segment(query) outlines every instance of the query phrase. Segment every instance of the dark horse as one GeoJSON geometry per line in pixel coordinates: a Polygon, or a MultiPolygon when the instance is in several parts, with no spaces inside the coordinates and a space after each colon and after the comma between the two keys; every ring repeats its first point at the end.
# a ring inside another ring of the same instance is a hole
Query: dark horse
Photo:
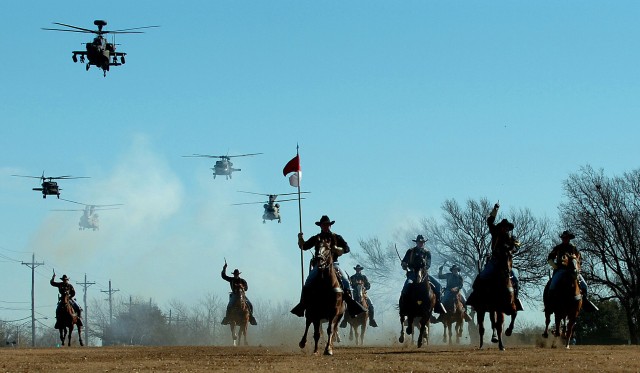
{"type": "Polygon", "coordinates": [[[338,324],[343,315],[344,310],[343,305],[343,292],[340,286],[333,264],[333,256],[330,241],[323,240],[315,249],[314,257],[315,277],[303,289],[306,306],[306,310],[305,314],[306,322],[305,331],[299,344],[300,348],[305,348],[309,326],[313,323],[314,328],[314,332],[313,336],[315,344],[314,349],[314,354],[318,354],[318,344],[320,337],[320,331],[322,318],[328,320],[327,333],[327,343],[324,353],[326,355],[333,355],[333,343],[338,330],[338,324]]]}
{"type": "Polygon", "coordinates": [[[456,343],[459,344],[463,331],[463,327],[465,319],[465,311],[461,295],[458,290],[454,295],[449,298],[449,302],[445,303],[444,305],[446,309],[447,313],[442,315],[442,320],[444,329],[443,342],[447,343],[447,333],[449,344],[453,343],[452,339],[453,329],[455,329],[456,335],[456,343]]]}
{"type": "Polygon", "coordinates": [[[582,305],[582,297],[578,281],[579,264],[577,258],[574,256],[570,258],[563,258],[567,263],[567,269],[556,275],[561,276],[551,295],[548,288],[549,284],[545,289],[543,298],[545,309],[545,329],[543,335],[544,338],[548,338],[548,330],[552,312],[555,316],[555,330],[554,335],[557,337],[563,336],[566,341],[565,346],[568,350],[573,333],[573,330],[582,305]],[[566,319],[566,326],[563,326],[563,334],[560,333],[560,326],[566,319]]]}
{"type": "Polygon", "coordinates": [[[233,345],[237,346],[242,338],[244,338],[244,345],[248,345],[247,338],[247,330],[249,322],[250,314],[249,308],[246,299],[245,293],[241,286],[234,292],[230,293],[231,301],[231,305],[228,314],[228,319],[231,333],[233,340],[233,345]],[[238,327],[238,331],[236,333],[236,327],[238,327]]]}
{"type": "Polygon", "coordinates": [[[55,328],[59,329],[61,344],[65,345],[65,339],[67,339],[67,346],[70,346],[71,342],[71,335],[75,325],[77,325],[79,345],[83,346],[82,333],[81,334],[82,325],[79,321],[79,318],[74,309],[70,301],[70,296],[68,292],[66,292],[59,300],[60,303],[56,311],[56,321],[55,328]]]}
{"type": "Polygon", "coordinates": [[[473,290],[478,292],[474,308],[477,313],[477,317],[480,339],[480,350],[483,346],[483,338],[485,329],[483,324],[485,313],[489,313],[491,323],[493,331],[492,342],[498,343],[500,351],[505,349],[502,339],[503,326],[505,315],[511,315],[511,322],[505,333],[508,337],[512,333],[517,312],[516,309],[514,291],[510,276],[512,265],[512,256],[510,252],[504,254],[503,257],[494,258],[496,266],[493,276],[480,282],[478,288],[473,290]]]}
{"type": "Polygon", "coordinates": [[[404,343],[405,325],[405,316],[407,320],[406,325],[406,334],[412,335],[414,319],[418,319],[420,324],[420,332],[418,338],[418,347],[422,346],[423,340],[426,340],[428,345],[428,331],[430,319],[435,305],[436,299],[435,294],[431,289],[426,271],[420,270],[417,272],[415,282],[409,284],[405,295],[401,295],[399,302],[399,308],[401,327],[401,334],[399,338],[400,343],[404,343]]]}
{"type": "Polygon", "coordinates": [[[367,326],[368,317],[369,317],[367,297],[364,285],[360,282],[353,284],[353,299],[360,304],[361,304],[365,311],[360,313],[354,317],[348,316],[348,312],[344,316],[350,326],[349,336],[349,340],[353,340],[355,333],[355,343],[362,345],[364,344],[364,337],[367,326]]]}

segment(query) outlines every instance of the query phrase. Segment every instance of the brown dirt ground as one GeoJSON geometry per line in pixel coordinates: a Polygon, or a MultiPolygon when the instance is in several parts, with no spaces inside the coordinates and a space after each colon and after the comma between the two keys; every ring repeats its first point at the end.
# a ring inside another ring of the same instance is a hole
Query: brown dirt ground
{"type": "Polygon", "coordinates": [[[293,346],[269,347],[102,347],[20,348],[0,348],[0,370],[4,372],[61,371],[84,372],[116,372],[169,371],[191,372],[206,371],[224,371],[245,372],[252,371],[315,372],[338,371],[350,373],[367,371],[392,372],[503,372],[533,371],[592,372],[612,371],[619,372],[640,372],[640,346],[573,346],[569,351],[562,348],[544,348],[533,346],[515,346],[501,352],[493,344],[480,351],[473,347],[424,346],[419,349],[414,346],[380,347],[352,347],[336,346],[334,356],[314,356],[309,349],[301,350],[293,346]]]}

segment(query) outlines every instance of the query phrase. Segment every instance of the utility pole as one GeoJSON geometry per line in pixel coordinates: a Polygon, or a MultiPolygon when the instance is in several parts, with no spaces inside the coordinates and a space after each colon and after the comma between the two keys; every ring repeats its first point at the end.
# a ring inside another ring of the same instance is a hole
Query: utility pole
{"type": "Polygon", "coordinates": [[[31,278],[31,313],[32,335],[32,347],[35,347],[35,305],[34,286],[35,280],[34,275],[36,266],[44,265],[44,262],[35,262],[35,252],[32,255],[32,261],[29,263],[22,262],[22,265],[25,265],[31,268],[32,275],[31,278]]]}
{"type": "Polygon", "coordinates": [[[109,323],[111,326],[112,320],[112,294],[120,290],[118,289],[112,289],[111,282],[111,280],[109,280],[109,290],[107,291],[103,290],[100,292],[108,293],[109,295],[109,299],[108,297],[110,316],[109,323]]]}
{"type": "Polygon", "coordinates": [[[81,282],[76,283],[79,285],[83,285],[84,289],[83,301],[84,303],[84,311],[85,315],[84,318],[85,336],[85,340],[88,347],[89,345],[88,331],[89,329],[89,322],[87,304],[87,287],[91,285],[95,284],[95,282],[87,282],[87,276],[85,272],[84,281],[85,282],[79,283],[81,282]]]}

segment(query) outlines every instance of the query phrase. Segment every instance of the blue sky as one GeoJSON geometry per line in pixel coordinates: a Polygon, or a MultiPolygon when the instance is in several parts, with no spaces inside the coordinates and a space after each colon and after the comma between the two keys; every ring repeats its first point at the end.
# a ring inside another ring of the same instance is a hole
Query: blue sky
{"type": "MultiPolygon", "coordinates": [[[[529,207],[536,215],[556,218],[564,178],[586,163],[613,175],[637,168],[640,83],[637,18],[640,8],[638,2],[554,1],[402,1],[193,1],[182,3],[159,1],[113,1],[93,6],[82,1],[53,2],[4,2],[0,7],[0,105],[2,116],[0,131],[0,255],[29,262],[32,251],[45,266],[38,267],[36,293],[44,314],[51,314],[56,292],[47,284],[52,268],[81,282],[85,274],[98,284],[90,289],[89,298],[106,288],[110,278],[122,294],[154,299],[163,307],[170,299],[194,300],[210,292],[223,294],[228,288],[218,275],[224,257],[249,280],[253,299],[263,294],[282,299],[297,298],[299,287],[298,220],[296,203],[282,203],[283,222],[262,224],[260,205],[229,206],[233,203],[259,201],[237,190],[265,193],[294,192],[280,172],[300,144],[304,189],[312,192],[302,204],[303,229],[307,237],[318,230],[313,223],[326,213],[337,222],[334,228],[358,251],[357,239],[376,236],[386,243],[395,240],[394,232],[424,217],[439,216],[443,200],[487,197],[501,202],[503,209],[529,207]],[[92,38],[88,35],[42,31],[56,21],[93,29],[94,19],[106,19],[108,30],[160,24],[142,35],[118,35],[118,50],[127,53],[127,65],[113,68],[105,79],[95,67],[88,71],[71,61],[71,52],[92,38]],[[77,231],[79,214],[49,211],[76,207],[32,192],[38,180],[12,178],[11,174],[40,175],[44,169],[48,175],[91,176],[61,183],[63,198],[94,204],[124,203],[123,209],[102,212],[99,232],[77,231]],[[210,178],[211,160],[182,158],[185,154],[238,154],[255,152],[264,155],[234,159],[239,171],[231,181],[210,178]]],[[[29,269],[15,261],[0,258],[0,267],[7,280],[0,287],[3,302],[29,301],[29,269]]],[[[0,320],[17,319],[29,315],[27,311],[0,302],[0,320]]]]}

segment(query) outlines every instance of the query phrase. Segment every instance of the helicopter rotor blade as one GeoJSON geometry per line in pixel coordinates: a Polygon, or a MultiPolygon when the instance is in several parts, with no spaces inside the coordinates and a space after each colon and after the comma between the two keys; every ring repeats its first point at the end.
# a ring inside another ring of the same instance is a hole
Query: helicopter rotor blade
{"type": "Polygon", "coordinates": [[[84,209],[52,209],[49,211],[84,211],[84,209]]]}
{"type": "Polygon", "coordinates": [[[91,178],[89,177],[76,177],[69,175],[64,175],[66,176],[50,177],[45,177],[48,179],[74,179],[91,178]]]}
{"type": "Polygon", "coordinates": [[[258,204],[263,204],[268,203],[268,201],[265,201],[261,202],[253,202],[241,203],[237,203],[231,204],[232,206],[237,205],[241,205],[258,204]]]}
{"type": "Polygon", "coordinates": [[[251,156],[263,154],[264,153],[248,153],[250,154],[233,155],[232,155],[223,156],[229,158],[234,157],[251,156]]]}
{"type": "Polygon", "coordinates": [[[270,194],[259,193],[244,191],[236,191],[238,192],[250,194],[259,195],[270,196],[270,194]]]}
{"type": "Polygon", "coordinates": [[[96,30],[92,30],[75,26],[61,23],[55,22],[52,23],[61,26],[63,26],[83,31],[89,33],[96,33],[97,35],[98,31],[96,30]]]}
{"type": "MultiPolygon", "coordinates": [[[[293,193],[287,193],[277,194],[277,196],[288,195],[296,195],[299,193],[295,192],[293,193]]],[[[301,191],[300,194],[307,194],[311,192],[301,191]]]]}
{"type": "MultiPolygon", "coordinates": [[[[274,201],[278,203],[281,202],[292,201],[296,201],[298,200],[296,197],[295,199],[290,199],[278,200],[274,201]]],[[[301,200],[306,198],[303,197],[299,199],[301,199],[301,200]]]]}
{"type": "MultiPolygon", "coordinates": [[[[130,31],[135,30],[145,29],[152,28],[158,28],[162,26],[156,25],[151,25],[153,26],[148,26],[138,27],[123,29],[106,31],[106,32],[111,33],[121,33],[130,31]]],[[[145,33],[143,32],[137,32],[140,33],[145,33]]]]}
{"type": "Polygon", "coordinates": [[[10,175],[16,177],[33,178],[40,179],[43,177],[39,176],[33,176],[17,175],[10,175]]]}
{"type": "Polygon", "coordinates": [[[72,203],[81,205],[86,206],[87,206],[86,204],[74,201],[61,198],[60,199],[60,200],[72,203]]]}
{"type": "Polygon", "coordinates": [[[53,31],[69,32],[82,33],[97,33],[94,31],[87,31],[71,30],[61,29],[45,28],[41,28],[42,30],[53,31]]]}
{"type": "Polygon", "coordinates": [[[223,158],[224,156],[207,155],[201,154],[194,154],[192,155],[184,155],[181,157],[197,157],[214,158],[223,158]]]}

